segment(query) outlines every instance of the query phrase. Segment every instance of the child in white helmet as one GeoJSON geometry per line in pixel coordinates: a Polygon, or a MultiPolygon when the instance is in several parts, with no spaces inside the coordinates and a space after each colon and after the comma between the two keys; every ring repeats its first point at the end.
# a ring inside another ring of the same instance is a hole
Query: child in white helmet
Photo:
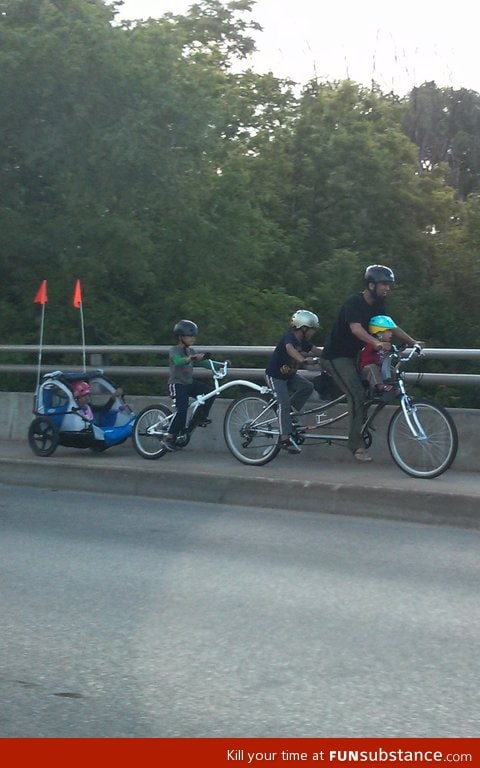
{"type": "Polygon", "coordinates": [[[319,320],[317,315],[307,310],[298,310],[291,316],[291,329],[281,337],[267,365],[265,373],[267,382],[277,398],[278,404],[278,416],[280,428],[280,446],[291,453],[298,453],[302,450],[291,434],[293,427],[290,412],[292,407],[299,412],[309,398],[313,390],[313,384],[307,379],[298,373],[298,366],[304,363],[314,362],[309,354],[320,355],[322,350],[312,344],[311,339],[319,326],[319,320]]]}
{"type": "Polygon", "coordinates": [[[358,365],[362,379],[368,382],[371,394],[376,397],[380,397],[387,400],[393,398],[395,394],[395,388],[391,381],[390,353],[384,348],[391,344],[393,331],[397,326],[391,317],[384,315],[378,315],[370,318],[368,329],[370,334],[384,343],[382,348],[376,349],[372,343],[364,346],[359,354],[358,365]]]}

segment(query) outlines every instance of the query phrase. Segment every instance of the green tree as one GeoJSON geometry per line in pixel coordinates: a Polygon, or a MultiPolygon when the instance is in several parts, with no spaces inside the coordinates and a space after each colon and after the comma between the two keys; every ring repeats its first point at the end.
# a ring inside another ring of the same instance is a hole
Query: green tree
{"type": "Polygon", "coordinates": [[[438,88],[433,81],[412,90],[408,98],[408,107],[405,117],[405,127],[407,134],[418,148],[420,166],[425,170],[429,170],[443,163],[448,167],[447,181],[455,188],[459,200],[465,200],[469,194],[480,192],[480,94],[466,89],[438,88]]]}
{"type": "Polygon", "coordinates": [[[319,313],[325,332],[345,294],[360,287],[364,265],[378,261],[391,263],[399,279],[390,307],[401,324],[443,346],[450,316],[458,320],[458,290],[449,278],[456,258],[473,278],[461,305],[476,318],[476,275],[478,99],[472,92],[445,92],[426,86],[403,101],[348,81],[333,83],[310,82],[297,97],[292,83],[248,70],[243,63],[253,48],[254,2],[202,0],[183,15],[166,14],[156,21],[115,23],[115,7],[101,0],[0,0],[0,87],[2,95],[0,162],[3,195],[0,205],[0,263],[3,278],[0,299],[0,332],[6,341],[37,341],[38,312],[31,302],[41,279],[49,279],[46,343],[79,342],[79,317],[70,304],[75,278],[82,278],[88,342],[168,343],[174,321],[184,315],[199,322],[203,344],[273,344],[294,310],[302,306],[319,313]]]}
{"type": "Polygon", "coordinates": [[[401,314],[401,323],[415,326],[419,310],[428,289],[430,264],[435,257],[435,237],[431,234],[447,225],[452,207],[452,195],[440,172],[427,176],[419,175],[415,146],[402,131],[403,104],[375,91],[363,89],[349,81],[332,84],[311,83],[304,91],[297,120],[293,128],[293,171],[288,190],[292,215],[289,222],[291,253],[295,255],[290,267],[293,287],[297,294],[310,299],[330,321],[345,293],[361,286],[360,277],[368,263],[389,263],[395,270],[399,280],[392,307],[401,314]],[[413,273],[415,277],[415,295],[411,290],[413,273]]]}

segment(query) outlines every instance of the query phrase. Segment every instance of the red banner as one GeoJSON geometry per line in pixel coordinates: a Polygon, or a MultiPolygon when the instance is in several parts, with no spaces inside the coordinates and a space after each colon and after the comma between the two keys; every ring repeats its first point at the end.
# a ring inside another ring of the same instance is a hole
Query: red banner
{"type": "Polygon", "coordinates": [[[51,768],[58,766],[106,766],[121,765],[166,767],[207,768],[256,768],[271,766],[286,768],[292,765],[314,767],[363,766],[367,768],[393,765],[424,766],[480,766],[480,738],[269,738],[141,739],[0,739],[0,759],[4,766],[27,766],[48,763],[51,768]]]}
{"type": "Polygon", "coordinates": [[[34,303],[39,303],[43,305],[47,303],[48,299],[47,294],[47,280],[43,280],[40,286],[34,299],[34,303]]]}
{"type": "Polygon", "coordinates": [[[82,303],[82,297],[81,284],[79,279],[77,279],[74,290],[73,300],[73,304],[74,308],[80,308],[82,303]]]}

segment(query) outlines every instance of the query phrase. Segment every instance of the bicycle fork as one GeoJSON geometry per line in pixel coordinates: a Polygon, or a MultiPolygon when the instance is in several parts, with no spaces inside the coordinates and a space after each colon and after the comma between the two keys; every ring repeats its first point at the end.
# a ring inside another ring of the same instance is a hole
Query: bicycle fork
{"type": "Polygon", "coordinates": [[[401,400],[401,406],[407,424],[414,438],[420,441],[427,441],[427,436],[419,420],[416,407],[408,396],[404,396],[401,400]]]}

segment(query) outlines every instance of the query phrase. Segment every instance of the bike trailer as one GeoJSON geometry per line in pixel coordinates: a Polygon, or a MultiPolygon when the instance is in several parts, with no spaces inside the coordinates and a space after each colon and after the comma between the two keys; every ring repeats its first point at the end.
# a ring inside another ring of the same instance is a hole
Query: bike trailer
{"type": "Polygon", "coordinates": [[[104,405],[116,390],[115,386],[104,374],[102,369],[87,373],[63,372],[59,370],[47,373],[43,377],[35,394],[33,413],[35,417],[29,429],[29,442],[33,451],[39,455],[51,455],[58,444],[69,447],[86,448],[101,451],[111,446],[121,444],[131,436],[135,419],[135,415],[122,397],[116,397],[108,410],[104,409],[104,405]],[[72,385],[80,380],[88,382],[91,388],[90,401],[93,413],[93,420],[85,417],[80,410],[72,390],[72,385]]]}

